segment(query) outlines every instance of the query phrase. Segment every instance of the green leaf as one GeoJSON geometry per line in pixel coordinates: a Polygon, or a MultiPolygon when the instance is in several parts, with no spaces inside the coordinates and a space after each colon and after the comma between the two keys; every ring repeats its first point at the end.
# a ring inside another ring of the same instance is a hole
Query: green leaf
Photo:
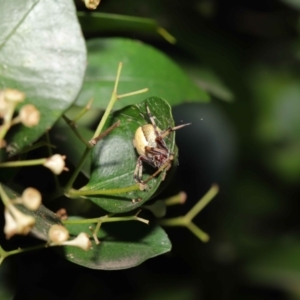
{"type": "MultiPolygon", "coordinates": [[[[76,247],[64,246],[65,254],[65,258],[70,261],[88,268],[106,270],[119,270],[133,267],[138,265],[150,258],[163,254],[171,250],[171,244],[167,235],[162,228],[156,225],[150,226],[136,222],[123,222],[122,224],[118,223],[103,224],[98,234],[100,244],[96,245],[92,240],[92,249],[85,251],[76,247]]],[[[71,234],[75,236],[82,232],[90,233],[88,224],[70,224],[66,226],[71,234]]]]}
{"type": "MultiPolygon", "coordinates": [[[[112,131],[109,135],[97,144],[93,150],[92,159],[92,168],[90,182],[81,190],[102,190],[124,188],[135,184],[133,176],[138,156],[132,141],[137,128],[150,122],[146,110],[146,105],[148,105],[152,114],[156,117],[156,122],[159,128],[163,129],[174,126],[170,105],[164,100],[160,98],[152,97],[147,99],[140,104],[129,106],[119,111],[115,112],[111,118],[107,121],[107,126],[111,125],[118,120],[120,120],[120,126],[112,131]]],[[[101,196],[85,196],[107,211],[117,213],[129,211],[138,207],[151,198],[158,188],[161,182],[163,173],[148,182],[149,189],[142,191],[138,190],[124,193],[117,193],[113,195],[101,196]],[[132,199],[141,200],[133,202],[132,199]]],[[[171,152],[174,153],[175,160],[173,163],[173,168],[177,163],[177,148],[175,145],[175,134],[171,133],[165,140],[171,152]]],[[[156,170],[144,163],[144,179],[155,172],[156,170]]],[[[168,178],[172,170],[168,171],[166,178],[168,178]]]]}
{"type": "Polygon", "coordinates": [[[0,7],[0,88],[15,88],[27,94],[25,103],[33,103],[41,113],[41,119],[39,124],[31,129],[20,125],[10,130],[7,138],[13,153],[20,151],[23,147],[32,143],[44,133],[61,115],[72,103],[76,97],[81,87],[86,63],[86,51],[84,42],[76,16],[74,4],[72,0],[64,1],[42,0],[38,1],[22,0],[15,1],[1,0],[0,7]]]}
{"type": "MultiPolygon", "coordinates": [[[[172,105],[180,103],[184,101],[208,101],[209,97],[208,94],[196,86],[192,80],[169,58],[161,52],[150,46],[137,41],[121,38],[108,38],[104,39],[96,39],[88,41],[87,45],[88,49],[88,65],[83,87],[76,102],[77,105],[84,106],[89,98],[95,98],[94,105],[99,108],[104,109],[109,101],[114,85],[118,61],[124,63],[120,79],[118,91],[119,94],[130,92],[144,88],[149,88],[149,92],[150,96],[158,96],[165,99],[172,105]]],[[[141,102],[145,97],[144,93],[133,97],[123,98],[122,101],[117,102],[115,107],[120,108],[124,106],[141,102]]]]}
{"type": "Polygon", "coordinates": [[[116,14],[104,13],[92,12],[94,13],[78,12],[78,16],[82,29],[85,34],[93,34],[118,32],[118,34],[124,33],[135,34],[143,34],[143,36],[147,35],[153,37],[158,37],[160,33],[165,39],[172,43],[175,43],[175,38],[171,36],[168,32],[160,27],[156,20],[148,18],[144,18],[140,17],[116,14]]]}
{"type": "MultiPolygon", "coordinates": [[[[36,222],[35,225],[30,232],[30,234],[39,239],[47,241],[48,239],[48,232],[51,226],[55,224],[62,224],[58,216],[43,205],[40,205],[39,209],[35,211],[32,211],[28,209],[24,206],[20,204],[19,204],[15,206],[22,212],[35,218],[36,222]]],[[[11,199],[19,198],[20,194],[8,187],[2,184],[3,187],[5,191],[10,198],[11,199]]]]}

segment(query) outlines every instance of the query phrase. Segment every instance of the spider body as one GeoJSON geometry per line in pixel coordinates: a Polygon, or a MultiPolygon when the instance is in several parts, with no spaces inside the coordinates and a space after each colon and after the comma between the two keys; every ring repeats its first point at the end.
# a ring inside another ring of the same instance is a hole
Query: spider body
{"type": "Polygon", "coordinates": [[[146,107],[147,111],[151,124],[147,124],[140,127],[136,130],[134,139],[133,143],[139,155],[134,173],[134,178],[136,182],[141,183],[145,183],[151,179],[164,170],[166,171],[170,169],[174,157],[167,146],[164,139],[167,136],[173,131],[174,131],[190,124],[185,124],[174,127],[170,127],[164,130],[158,128],[148,106],[146,107]],[[158,170],[152,175],[144,182],[143,182],[142,178],[143,168],[143,162],[147,163],[158,170]]]}

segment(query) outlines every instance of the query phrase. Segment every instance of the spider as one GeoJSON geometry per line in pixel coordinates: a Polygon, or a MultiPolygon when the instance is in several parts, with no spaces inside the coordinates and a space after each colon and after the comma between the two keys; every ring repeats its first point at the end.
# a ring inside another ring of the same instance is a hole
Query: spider
{"type": "MultiPolygon", "coordinates": [[[[164,138],[168,136],[172,132],[179,129],[191,124],[189,123],[173,127],[170,127],[164,130],[159,129],[154,121],[155,117],[152,115],[148,106],[146,106],[147,111],[151,124],[147,124],[139,127],[136,131],[133,141],[134,146],[139,155],[136,165],[134,173],[134,180],[138,183],[144,184],[164,170],[167,172],[170,168],[174,159],[173,153],[171,153],[166,144],[164,138]],[[143,162],[147,163],[158,170],[144,181],[142,180],[143,168],[143,162]]],[[[162,180],[164,180],[166,173],[165,173],[162,180]]]]}

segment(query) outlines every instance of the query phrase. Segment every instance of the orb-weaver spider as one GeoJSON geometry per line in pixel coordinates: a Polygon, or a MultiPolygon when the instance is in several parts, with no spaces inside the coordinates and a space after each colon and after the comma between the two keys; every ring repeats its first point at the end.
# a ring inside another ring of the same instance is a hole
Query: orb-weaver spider
{"type": "Polygon", "coordinates": [[[134,178],[136,182],[141,183],[145,183],[160,173],[160,172],[165,171],[163,178],[164,179],[166,173],[170,168],[174,159],[174,155],[167,146],[164,138],[168,136],[172,132],[179,129],[191,124],[189,123],[173,127],[170,127],[164,130],[162,130],[156,125],[155,121],[155,117],[152,115],[148,106],[146,106],[147,111],[151,124],[148,124],[141,126],[136,130],[134,140],[133,138],[133,143],[139,155],[136,165],[134,173],[134,178]],[[144,181],[142,180],[143,168],[143,162],[147,163],[158,170],[144,181]]]}

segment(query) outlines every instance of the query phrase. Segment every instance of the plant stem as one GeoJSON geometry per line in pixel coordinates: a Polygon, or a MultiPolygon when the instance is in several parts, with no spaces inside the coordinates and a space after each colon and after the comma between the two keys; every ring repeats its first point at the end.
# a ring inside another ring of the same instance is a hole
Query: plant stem
{"type": "Polygon", "coordinates": [[[31,160],[21,161],[12,161],[4,162],[0,163],[0,168],[3,167],[14,167],[29,166],[40,165],[44,164],[47,160],[47,158],[44,158],[40,159],[31,160]]]}
{"type": "Polygon", "coordinates": [[[159,221],[159,224],[163,226],[182,226],[186,227],[201,240],[201,241],[206,242],[209,240],[209,236],[197,226],[192,222],[192,220],[210,201],[215,197],[219,190],[217,185],[213,185],[209,191],[197,202],[185,216],[177,217],[175,218],[163,219],[159,221]]]}
{"type": "Polygon", "coordinates": [[[68,197],[85,196],[96,195],[94,196],[101,195],[114,195],[126,193],[140,189],[138,184],[137,184],[126,187],[113,189],[90,190],[86,189],[79,190],[71,189],[67,194],[68,197]]]}
{"type": "Polygon", "coordinates": [[[119,119],[118,121],[111,126],[107,129],[101,133],[99,134],[100,135],[94,138],[89,141],[89,144],[94,146],[98,142],[112,131],[114,128],[119,127],[120,123],[119,119]]]}
{"type": "Polygon", "coordinates": [[[64,189],[65,191],[65,195],[69,195],[69,193],[73,185],[73,184],[77,177],[84,163],[86,158],[89,154],[91,150],[91,148],[87,147],[86,148],[82,156],[78,165],[74,171],[72,175],[69,180],[64,189]]]}
{"type": "Polygon", "coordinates": [[[188,223],[186,227],[197,237],[203,242],[208,242],[210,238],[208,234],[203,231],[197,226],[192,222],[191,222],[189,223],[188,223]]]}
{"type": "Polygon", "coordinates": [[[33,145],[26,147],[18,153],[21,153],[19,154],[26,153],[35,149],[45,146],[49,148],[55,148],[57,147],[51,144],[46,141],[40,141],[38,142],[33,145]]]}
{"type": "Polygon", "coordinates": [[[188,220],[192,220],[210,201],[216,196],[219,190],[218,186],[216,185],[212,185],[212,186],[208,192],[199,200],[185,216],[188,220]]]}
{"type": "Polygon", "coordinates": [[[168,198],[164,200],[164,201],[166,205],[166,206],[170,206],[180,204],[184,204],[186,200],[187,196],[188,195],[184,192],[182,191],[178,193],[178,194],[168,198]]]}
{"type": "Polygon", "coordinates": [[[85,113],[90,110],[92,104],[94,100],[94,98],[91,98],[86,105],[79,113],[71,122],[72,127],[74,125],[75,125],[76,122],[83,116],[84,116],[85,113]]]}
{"type": "Polygon", "coordinates": [[[162,27],[158,27],[157,30],[157,32],[171,44],[175,44],[176,42],[176,38],[174,37],[168,32],[163,28],[162,27]]]}
{"type": "MultiPolygon", "coordinates": [[[[92,139],[93,139],[100,135],[101,132],[109,115],[111,111],[113,106],[117,99],[117,88],[119,80],[122,67],[122,63],[120,62],[118,66],[118,69],[115,83],[111,98],[109,102],[105,112],[94,134],[92,139]]],[[[78,165],[74,171],[66,186],[65,187],[65,194],[69,196],[70,189],[72,188],[73,184],[77,177],[85,161],[85,160],[89,154],[92,146],[90,143],[88,146],[87,144],[85,151],[82,156],[78,165]]]]}
{"type": "Polygon", "coordinates": [[[117,93],[117,89],[119,81],[122,68],[123,64],[120,62],[118,66],[117,74],[113,91],[110,100],[103,116],[94,134],[93,139],[97,137],[101,132],[110,113],[115,103],[118,99],[117,93]]]}
{"type": "Polygon", "coordinates": [[[47,243],[45,244],[41,244],[39,245],[26,248],[21,248],[9,251],[5,251],[0,245],[0,266],[6,257],[13,255],[27,252],[37,250],[39,250],[47,247],[47,243]]]}
{"type": "Polygon", "coordinates": [[[3,204],[7,207],[11,204],[11,200],[6,193],[1,184],[0,185],[0,194],[3,204]]]}
{"type": "Polygon", "coordinates": [[[119,95],[118,94],[118,99],[124,98],[127,97],[132,96],[143,93],[147,92],[149,89],[147,88],[146,88],[136,91],[123,94],[119,95]]]}
{"type": "Polygon", "coordinates": [[[62,116],[65,121],[67,124],[78,138],[86,147],[90,148],[91,146],[81,135],[78,130],[75,126],[75,125],[74,121],[72,121],[66,116],[64,115],[62,116]]]}
{"type": "Polygon", "coordinates": [[[145,219],[141,218],[136,215],[132,216],[116,217],[110,217],[107,215],[104,216],[99,218],[95,218],[78,220],[63,220],[62,223],[66,225],[69,224],[88,224],[102,222],[100,223],[114,222],[133,221],[138,221],[142,222],[146,224],[149,224],[149,221],[145,219]]]}

